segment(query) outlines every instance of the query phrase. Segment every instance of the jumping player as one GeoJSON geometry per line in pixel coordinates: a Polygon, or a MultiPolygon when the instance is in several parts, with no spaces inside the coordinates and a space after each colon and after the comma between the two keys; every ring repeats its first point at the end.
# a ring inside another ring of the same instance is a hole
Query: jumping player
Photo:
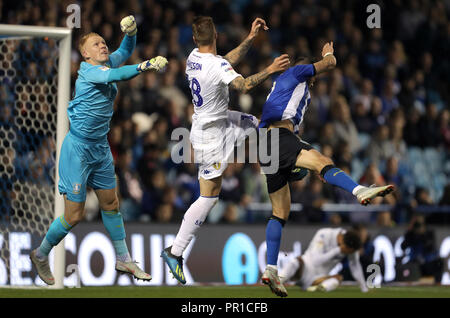
{"type": "MultiPolygon", "coordinates": [[[[322,50],[322,60],[313,64],[296,64],[278,76],[264,105],[259,128],[267,128],[266,138],[260,138],[260,146],[263,141],[269,150],[273,147],[279,148],[279,170],[275,173],[266,173],[268,190],[272,205],[272,215],[269,219],[266,229],[267,255],[267,267],[262,276],[262,282],[270,287],[273,292],[282,297],[287,296],[287,291],[281,283],[277,274],[277,262],[282,232],[282,228],[289,216],[291,199],[290,195],[289,182],[300,179],[305,176],[308,170],[314,171],[321,176],[322,180],[339,187],[353,194],[362,205],[367,205],[375,196],[384,196],[393,191],[394,187],[390,185],[379,187],[366,187],[358,184],[342,170],[336,167],[331,159],[323,155],[298,137],[297,132],[311,99],[308,87],[313,82],[316,75],[326,72],[335,68],[337,62],[334,56],[333,42],[325,44],[322,50]],[[278,130],[279,140],[272,146],[270,136],[274,129],[278,130]]],[[[262,171],[267,164],[261,163],[262,171]]]]}
{"type": "Polygon", "coordinates": [[[85,213],[86,187],[90,186],[94,189],[99,201],[103,223],[112,241],[116,254],[116,271],[128,273],[138,279],[150,281],[152,277],[141,270],[131,258],[125,240],[126,236],[122,216],[119,210],[119,203],[116,191],[116,181],[112,156],[107,139],[110,121],[113,114],[113,103],[117,93],[116,82],[130,79],[145,71],[161,71],[167,63],[166,58],[160,56],[135,65],[119,66],[131,56],[136,44],[137,27],[133,15],[121,19],[121,29],[126,34],[118,50],[110,54],[103,38],[95,33],[86,34],[80,39],[79,50],[85,61],[81,62],[75,86],[75,97],[69,102],[68,113],[70,129],[62,145],[59,163],[59,192],[64,195],[65,207],[64,215],[54,220],[40,246],[30,253],[31,262],[36,266],[40,278],[49,285],[54,285],[54,278],[49,267],[48,256],[52,248],[58,244],[76,224],[82,220],[85,213]]]}
{"type": "Polygon", "coordinates": [[[257,74],[244,78],[233,69],[247,52],[260,29],[268,30],[264,20],[259,18],[254,20],[248,37],[236,48],[223,57],[217,54],[216,44],[217,34],[213,21],[211,17],[197,17],[193,23],[193,39],[198,47],[191,52],[186,62],[186,73],[192,93],[194,112],[190,138],[196,158],[200,158],[198,175],[200,186],[200,196],[189,208],[186,212],[173,245],[163,250],[161,255],[176,279],[184,285],[186,282],[183,271],[183,263],[182,254],[218,200],[221,188],[222,174],[226,167],[228,158],[232,153],[233,147],[226,147],[226,145],[240,144],[245,138],[244,131],[248,128],[256,128],[258,121],[254,116],[235,111],[228,111],[229,95],[229,87],[245,93],[264,81],[272,74],[285,70],[289,64],[288,55],[282,55],[274,59],[273,63],[257,74]]]}

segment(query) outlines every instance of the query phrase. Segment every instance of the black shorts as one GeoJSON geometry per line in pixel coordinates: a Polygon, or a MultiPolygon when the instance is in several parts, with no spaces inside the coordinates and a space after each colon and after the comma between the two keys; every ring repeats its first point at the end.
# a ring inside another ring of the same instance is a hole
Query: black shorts
{"type": "Polygon", "coordinates": [[[266,176],[268,188],[268,192],[272,193],[282,188],[289,182],[300,180],[304,178],[307,174],[308,170],[304,168],[296,167],[295,165],[298,155],[302,149],[310,150],[314,148],[309,144],[301,140],[296,134],[285,128],[273,128],[267,132],[267,136],[259,135],[259,146],[265,144],[269,157],[272,153],[271,151],[278,149],[279,156],[278,165],[278,170],[274,173],[268,173],[267,168],[271,166],[272,162],[264,163],[260,162],[261,167],[263,172],[266,176]],[[279,133],[279,138],[278,142],[272,145],[271,137],[273,129],[278,129],[279,133]],[[272,150],[272,146],[277,148],[273,149],[272,150]]]}

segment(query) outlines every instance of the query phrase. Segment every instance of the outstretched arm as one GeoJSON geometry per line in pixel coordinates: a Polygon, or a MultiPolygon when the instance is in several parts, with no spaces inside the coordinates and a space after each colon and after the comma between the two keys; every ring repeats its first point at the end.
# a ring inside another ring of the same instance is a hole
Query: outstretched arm
{"type": "Polygon", "coordinates": [[[359,284],[362,292],[367,292],[368,290],[364,277],[364,275],[362,267],[359,260],[359,254],[360,253],[356,252],[355,253],[348,255],[349,265],[353,277],[359,284]]]}
{"type": "Polygon", "coordinates": [[[111,54],[109,58],[111,67],[118,67],[128,59],[131,55],[136,45],[136,39],[137,27],[134,16],[130,15],[122,19],[120,23],[121,30],[126,34],[123,39],[119,48],[111,54]]]}
{"type": "Polygon", "coordinates": [[[136,45],[136,35],[133,36],[125,35],[121,43],[120,47],[109,56],[110,62],[111,67],[117,67],[119,66],[127,60],[131,55],[136,45]]]}
{"type": "Polygon", "coordinates": [[[242,59],[245,54],[247,53],[259,31],[262,26],[264,30],[268,30],[266,23],[263,19],[257,18],[253,21],[251,30],[249,34],[245,40],[237,47],[224,56],[224,57],[232,66],[236,66],[242,59]]]}
{"type": "Polygon", "coordinates": [[[111,68],[104,66],[99,65],[92,68],[85,74],[85,78],[89,81],[95,83],[107,83],[128,80],[133,78],[142,72],[151,70],[158,71],[163,71],[168,62],[165,57],[159,56],[143,62],[139,64],[130,65],[126,65],[121,67],[115,68],[111,68]]]}
{"type": "Polygon", "coordinates": [[[331,42],[325,44],[322,50],[322,55],[323,59],[321,61],[314,63],[315,71],[316,69],[316,75],[330,70],[334,69],[337,63],[335,56],[332,54],[334,53],[333,42],[331,42]]]}
{"type": "Polygon", "coordinates": [[[261,83],[265,80],[271,75],[278,72],[283,71],[287,69],[289,65],[289,58],[287,54],[284,54],[274,59],[273,63],[260,72],[244,79],[242,76],[235,78],[229,85],[230,87],[239,91],[243,93],[246,93],[261,83]]]}

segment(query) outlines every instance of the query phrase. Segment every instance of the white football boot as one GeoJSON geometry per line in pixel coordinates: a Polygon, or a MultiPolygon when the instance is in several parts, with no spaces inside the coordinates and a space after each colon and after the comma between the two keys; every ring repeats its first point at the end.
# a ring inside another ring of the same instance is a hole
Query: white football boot
{"type": "Polygon", "coordinates": [[[39,276],[45,283],[49,285],[53,285],[55,284],[55,280],[52,274],[49,264],[48,257],[43,260],[39,259],[36,255],[36,250],[33,250],[30,254],[29,256],[32,262],[36,268],[39,276]]]}
{"type": "Polygon", "coordinates": [[[369,204],[372,199],[378,196],[383,197],[395,190],[393,185],[381,186],[377,187],[373,184],[372,186],[359,189],[355,194],[358,200],[361,204],[365,206],[369,204]]]}
{"type": "Polygon", "coordinates": [[[146,273],[137,266],[137,262],[133,261],[129,262],[123,262],[118,260],[117,259],[115,268],[118,272],[122,273],[126,273],[131,275],[135,278],[139,280],[150,281],[152,278],[150,274],[146,273]]]}
{"type": "Polygon", "coordinates": [[[289,296],[288,295],[287,290],[281,282],[276,269],[271,268],[267,267],[264,272],[261,279],[264,284],[268,285],[272,292],[278,296],[283,297],[289,296]]]}

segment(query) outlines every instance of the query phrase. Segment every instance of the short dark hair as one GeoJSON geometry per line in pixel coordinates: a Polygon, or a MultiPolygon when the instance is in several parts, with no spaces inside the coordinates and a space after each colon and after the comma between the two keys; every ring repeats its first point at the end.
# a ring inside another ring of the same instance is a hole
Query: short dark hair
{"type": "Polygon", "coordinates": [[[212,18],[207,16],[198,16],[194,18],[192,26],[193,36],[195,40],[198,45],[209,45],[213,43],[215,34],[215,28],[214,23],[212,18]]]}
{"type": "Polygon", "coordinates": [[[355,250],[355,251],[360,249],[362,245],[360,236],[359,235],[355,230],[348,230],[343,236],[343,241],[346,246],[350,248],[355,250]]]}

